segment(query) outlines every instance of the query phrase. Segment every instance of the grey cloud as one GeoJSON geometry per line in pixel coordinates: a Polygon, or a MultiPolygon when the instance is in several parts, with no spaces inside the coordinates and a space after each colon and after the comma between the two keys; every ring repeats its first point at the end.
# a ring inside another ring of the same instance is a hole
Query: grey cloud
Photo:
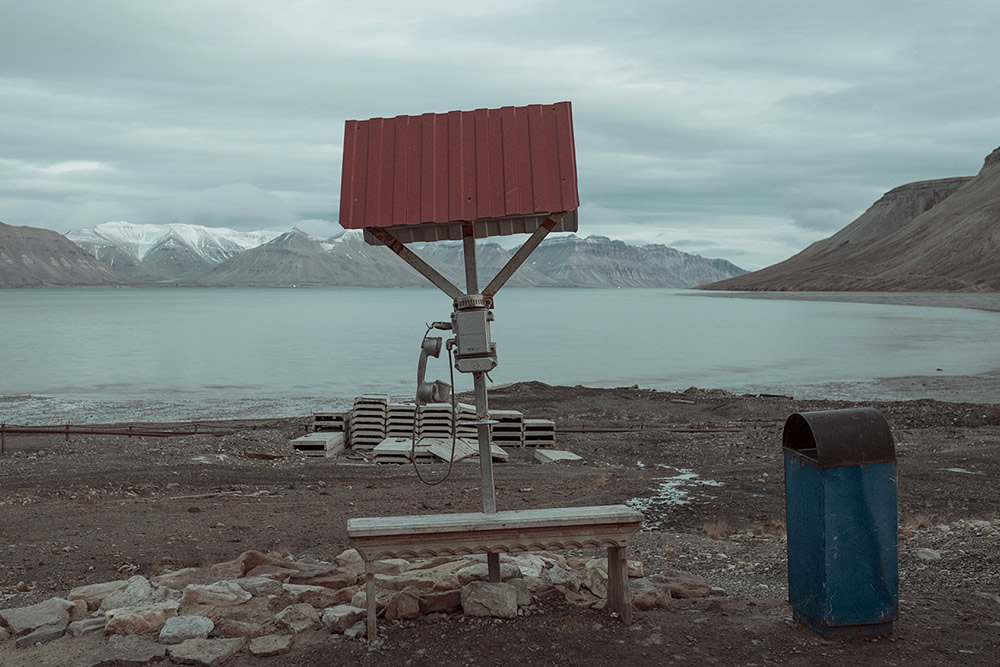
{"type": "Polygon", "coordinates": [[[336,228],[343,124],[346,119],[573,100],[581,198],[581,232],[684,245],[684,249],[753,266],[780,260],[849,223],[884,192],[908,181],[973,174],[1000,140],[1000,85],[991,59],[1000,4],[971,0],[950,3],[908,2],[904,22],[897,5],[846,0],[835,4],[722,2],[551,0],[330,3],[249,1],[139,3],[123,0],[79,3],[38,0],[0,6],[0,221],[65,230],[119,217],[141,222],[177,220],[242,228],[292,226],[321,235],[336,228]],[[58,165],[99,165],[75,171],[58,165]]]}

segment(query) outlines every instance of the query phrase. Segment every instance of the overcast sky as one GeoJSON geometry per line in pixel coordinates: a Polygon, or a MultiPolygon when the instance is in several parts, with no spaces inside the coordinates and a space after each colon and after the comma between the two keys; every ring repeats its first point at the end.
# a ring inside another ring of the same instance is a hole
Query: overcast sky
{"type": "Polygon", "coordinates": [[[656,242],[756,269],[781,260],[850,223],[887,190],[911,181],[975,174],[1000,140],[1000,76],[997,72],[1000,6],[995,0],[911,1],[648,1],[533,0],[197,1],[10,0],[0,3],[0,221],[64,231],[112,220],[146,223],[186,222],[239,229],[302,229],[323,237],[341,230],[337,223],[344,120],[571,100],[573,104],[580,196],[580,235],[601,234],[634,242],[656,242]]]}

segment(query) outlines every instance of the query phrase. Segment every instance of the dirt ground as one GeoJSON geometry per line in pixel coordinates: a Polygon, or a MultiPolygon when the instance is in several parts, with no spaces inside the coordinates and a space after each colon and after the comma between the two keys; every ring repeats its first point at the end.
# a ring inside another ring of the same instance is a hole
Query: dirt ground
{"type": "MultiPolygon", "coordinates": [[[[291,654],[272,658],[236,657],[237,665],[630,665],[634,664],[997,665],[1000,648],[1000,520],[996,492],[1000,466],[1000,404],[947,403],[927,400],[867,403],[881,411],[893,429],[899,468],[899,524],[900,612],[893,635],[859,640],[826,640],[794,622],[788,605],[781,436],[784,420],[795,412],[856,406],[847,402],[809,401],[693,389],[677,394],[637,388],[599,389],[520,383],[491,391],[491,406],[557,421],[559,447],[583,456],[583,462],[543,465],[534,461],[532,449],[511,449],[511,462],[495,465],[498,509],[524,509],[632,502],[644,512],[644,530],[636,536],[629,557],[642,560],[647,575],[670,567],[704,576],[725,594],[698,600],[674,600],[667,608],[636,612],[631,628],[602,611],[561,602],[544,602],[538,611],[510,621],[456,616],[381,623],[379,647],[321,632],[298,635],[291,654]],[[941,559],[928,559],[920,549],[933,549],[941,559]]],[[[291,452],[287,440],[308,431],[309,418],[202,425],[202,429],[233,428],[232,434],[163,438],[104,436],[7,435],[7,453],[0,461],[0,608],[19,606],[66,594],[71,587],[140,574],[225,561],[250,548],[329,560],[350,546],[345,527],[349,517],[475,511],[481,508],[478,464],[459,463],[444,484],[424,487],[410,466],[368,464],[350,457],[307,458],[291,452]]],[[[105,640],[97,634],[24,649],[0,643],[0,665],[70,665],[105,640]]],[[[444,465],[424,466],[425,476],[444,473],[444,465]]]]}

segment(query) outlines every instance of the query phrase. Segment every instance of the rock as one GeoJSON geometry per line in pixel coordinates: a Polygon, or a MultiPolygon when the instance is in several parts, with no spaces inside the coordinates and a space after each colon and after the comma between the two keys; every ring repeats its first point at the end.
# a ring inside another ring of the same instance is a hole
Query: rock
{"type": "Polygon", "coordinates": [[[322,621],[317,611],[311,604],[299,603],[287,607],[275,616],[275,620],[279,628],[287,629],[293,634],[318,627],[322,621]]]}
{"type": "Polygon", "coordinates": [[[177,616],[198,616],[207,618],[217,623],[219,619],[223,617],[223,610],[231,610],[233,607],[217,607],[209,605],[193,604],[186,604],[181,602],[177,611],[177,616]]]}
{"type": "Polygon", "coordinates": [[[517,590],[517,603],[519,607],[528,607],[532,602],[533,596],[531,586],[522,578],[516,578],[507,582],[517,590]]]}
{"type": "Polygon", "coordinates": [[[290,651],[292,640],[292,635],[266,635],[250,640],[248,647],[250,653],[257,657],[268,657],[286,654],[290,651]]]}
{"type": "Polygon", "coordinates": [[[365,566],[363,558],[357,550],[352,548],[345,551],[334,558],[334,562],[342,568],[348,569],[355,572],[360,580],[365,574],[365,566]]]}
{"type": "Polygon", "coordinates": [[[572,571],[557,565],[553,565],[548,571],[549,580],[554,585],[559,585],[564,586],[575,592],[579,591],[581,584],[580,578],[572,571]]]}
{"type": "Polygon", "coordinates": [[[928,548],[921,548],[916,551],[917,558],[923,561],[928,562],[937,561],[941,559],[941,553],[936,550],[928,548]]]}
{"type": "Polygon", "coordinates": [[[367,636],[367,626],[366,621],[362,620],[357,622],[348,629],[343,632],[344,636],[353,639],[367,636]]]}
{"type": "Polygon", "coordinates": [[[261,576],[239,578],[235,581],[241,588],[255,597],[273,595],[281,595],[283,591],[282,583],[270,578],[261,576]]]}
{"type": "Polygon", "coordinates": [[[190,639],[179,644],[167,648],[167,652],[172,662],[180,664],[190,664],[202,667],[213,667],[224,664],[243,648],[248,641],[244,638],[235,638],[231,639],[190,639]]]}
{"type": "Polygon", "coordinates": [[[28,647],[48,642],[63,636],[67,626],[64,624],[56,624],[54,625],[44,625],[23,636],[18,638],[15,643],[18,648],[28,647]]]}
{"type": "Polygon", "coordinates": [[[329,631],[342,634],[359,621],[365,618],[366,614],[365,609],[349,605],[338,605],[325,610],[322,617],[322,623],[329,631]]]}
{"type": "Polygon", "coordinates": [[[154,588],[146,578],[140,575],[136,575],[127,580],[126,584],[120,589],[110,593],[103,599],[99,607],[102,610],[148,605],[164,601],[165,597],[163,589],[154,588]]]}
{"type": "Polygon", "coordinates": [[[627,578],[640,578],[644,576],[644,567],[642,562],[638,560],[627,560],[627,578]]]}
{"type": "Polygon", "coordinates": [[[11,636],[10,634],[4,627],[0,626],[0,642],[7,641],[11,636]]]}
{"type": "Polygon", "coordinates": [[[298,572],[298,570],[279,566],[265,565],[261,565],[246,572],[245,577],[266,577],[281,582],[287,581],[290,577],[298,572]]]}
{"type": "Polygon", "coordinates": [[[181,600],[182,604],[199,604],[217,606],[229,606],[238,605],[250,600],[253,596],[234,581],[230,580],[204,585],[193,584],[186,587],[181,600]]]}
{"type": "Polygon", "coordinates": [[[466,615],[475,616],[487,616],[503,618],[513,618],[517,616],[517,590],[509,584],[478,581],[473,581],[462,587],[461,592],[461,602],[463,611],[466,615]]]}
{"type": "Polygon", "coordinates": [[[712,593],[712,588],[710,583],[702,577],[677,570],[666,570],[662,573],[651,575],[647,580],[667,588],[673,598],[694,598],[709,597],[712,593]]]}
{"type": "Polygon", "coordinates": [[[462,609],[461,594],[461,590],[457,589],[450,591],[442,591],[422,592],[417,597],[419,602],[420,612],[423,615],[435,613],[448,613],[458,611],[462,609]]]}
{"type": "Polygon", "coordinates": [[[560,591],[567,602],[579,606],[590,606],[601,600],[590,593],[588,589],[582,587],[579,592],[575,592],[567,588],[560,586],[554,587],[560,591]]]}
{"type": "Polygon", "coordinates": [[[230,638],[244,637],[245,638],[254,638],[263,636],[269,634],[270,630],[263,624],[227,618],[221,618],[216,623],[216,629],[223,637],[230,638]]]}
{"type": "Polygon", "coordinates": [[[644,578],[629,581],[629,586],[633,608],[639,610],[648,610],[666,606],[672,598],[668,587],[658,585],[644,578]]]}
{"type": "Polygon", "coordinates": [[[317,608],[325,608],[350,601],[356,591],[353,587],[349,590],[345,589],[342,593],[325,587],[293,584],[283,584],[283,592],[290,597],[293,602],[309,604],[317,608]]]}
{"type": "Polygon", "coordinates": [[[151,579],[153,585],[161,586],[175,590],[182,591],[189,585],[205,585],[232,578],[229,574],[213,568],[198,568],[192,567],[162,574],[151,579]]]}
{"type": "Polygon", "coordinates": [[[215,580],[237,579],[244,576],[245,571],[243,563],[236,561],[229,561],[212,565],[209,569],[219,574],[215,580]]]}
{"type": "MultiPolygon", "coordinates": [[[[253,550],[249,550],[239,555],[234,561],[242,564],[242,572],[243,576],[257,567],[264,566],[287,567],[281,558],[261,552],[253,550]]],[[[216,567],[222,567],[228,564],[219,563],[216,567]]]]}
{"type": "Polygon", "coordinates": [[[354,570],[335,567],[325,567],[300,572],[289,576],[288,583],[295,584],[318,586],[334,589],[339,589],[358,584],[360,578],[354,570]]]}
{"type": "Polygon", "coordinates": [[[169,618],[176,616],[179,605],[177,601],[172,600],[148,605],[141,605],[107,610],[105,630],[107,634],[143,634],[159,632],[169,618]]]}
{"type": "Polygon", "coordinates": [[[593,593],[597,597],[603,599],[607,597],[608,578],[607,569],[607,561],[604,559],[592,559],[585,564],[582,574],[582,584],[593,593]]]}
{"type": "MultiPolygon", "coordinates": [[[[449,585],[443,588],[449,589],[463,587],[469,583],[475,581],[484,581],[488,579],[488,566],[486,562],[477,562],[460,569],[457,574],[459,585],[449,585]]],[[[517,566],[510,563],[500,563],[500,577],[501,581],[506,581],[518,577],[521,573],[517,566]]],[[[437,590],[442,590],[442,588],[437,588],[437,590]]]]}
{"type": "Polygon", "coordinates": [[[398,575],[376,575],[376,583],[379,587],[391,590],[402,590],[406,588],[412,588],[424,590],[443,590],[461,587],[460,581],[454,572],[440,571],[436,569],[427,570],[408,571],[398,575]]]}
{"type": "Polygon", "coordinates": [[[67,626],[67,633],[73,637],[77,637],[97,631],[103,631],[107,620],[102,616],[98,617],[88,618],[72,622],[67,626]]]}
{"type": "Polygon", "coordinates": [[[503,554],[501,557],[501,562],[505,561],[513,565],[518,568],[521,576],[526,576],[541,577],[543,572],[546,568],[546,563],[542,558],[534,554],[528,553],[520,553],[522,554],[510,555],[503,554]]]}
{"type": "Polygon", "coordinates": [[[69,619],[70,623],[81,620],[87,617],[90,610],[87,601],[82,599],[71,600],[74,606],[69,609],[69,619]]]}
{"type": "Polygon", "coordinates": [[[404,590],[395,593],[390,599],[385,610],[385,619],[389,621],[399,619],[412,619],[417,618],[420,614],[420,604],[417,596],[410,592],[404,590]]]}
{"type": "Polygon", "coordinates": [[[99,608],[105,597],[124,588],[128,583],[128,581],[123,580],[113,581],[83,586],[72,589],[67,597],[70,600],[82,600],[86,602],[89,611],[93,611],[99,608]]]}
{"type": "Polygon", "coordinates": [[[108,642],[95,652],[90,654],[78,663],[79,667],[138,667],[162,660],[166,657],[166,647],[157,644],[147,639],[135,636],[113,636],[108,642]]]}
{"type": "MultiPolygon", "coordinates": [[[[392,575],[398,575],[408,570],[411,566],[410,562],[404,559],[394,558],[396,559],[387,559],[375,561],[374,566],[374,572],[377,574],[392,575]]],[[[365,572],[362,568],[362,574],[365,572]]]]}
{"type": "Polygon", "coordinates": [[[189,639],[206,638],[214,630],[215,624],[211,619],[201,616],[184,615],[168,618],[160,632],[158,638],[159,643],[167,645],[179,644],[189,639]]]}
{"type": "MultiPolygon", "coordinates": [[[[367,593],[365,588],[361,588],[355,593],[350,602],[351,606],[367,609],[367,593]]],[[[391,592],[376,590],[376,610],[377,614],[381,614],[391,597],[391,592]]]]}
{"type": "Polygon", "coordinates": [[[68,600],[60,598],[53,598],[30,606],[0,610],[0,625],[6,625],[12,635],[17,636],[26,634],[44,626],[60,626],[64,630],[69,622],[70,610],[74,605],[68,600]]]}

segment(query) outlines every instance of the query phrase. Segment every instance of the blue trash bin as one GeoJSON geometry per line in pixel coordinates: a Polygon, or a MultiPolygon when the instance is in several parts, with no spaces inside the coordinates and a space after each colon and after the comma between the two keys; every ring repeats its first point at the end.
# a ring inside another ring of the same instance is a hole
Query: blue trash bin
{"type": "Polygon", "coordinates": [[[863,408],[799,413],[789,416],[783,430],[788,564],[788,598],[795,617],[825,637],[889,634],[898,615],[897,470],[892,434],[884,417],[875,409],[863,408]]]}

